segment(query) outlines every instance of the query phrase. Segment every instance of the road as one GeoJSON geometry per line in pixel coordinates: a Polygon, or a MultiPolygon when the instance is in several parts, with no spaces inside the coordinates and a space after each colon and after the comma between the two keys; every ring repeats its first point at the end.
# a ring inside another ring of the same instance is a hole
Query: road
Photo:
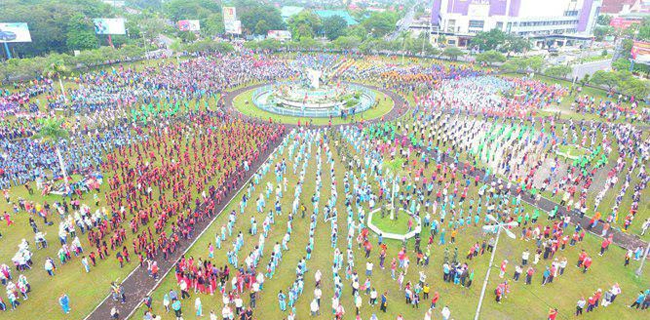
{"type": "Polygon", "coordinates": [[[388,41],[393,41],[398,38],[401,32],[406,31],[408,30],[414,18],[415,14],[415,8],[420,4],[418,3],[411,7],[405,16],[400,20],[398,25],[396,27],[395,31],[388,36],[388,41]]]}
{"type": "Polygon", "coordinates": [[[611,67],[611,59],[604,60],[591,62],[573,66],[572,78],[578,77],[578,79],[582,79],[586,74],[592,75],[594,73],[599,70],[609,70],[611,67]]]}

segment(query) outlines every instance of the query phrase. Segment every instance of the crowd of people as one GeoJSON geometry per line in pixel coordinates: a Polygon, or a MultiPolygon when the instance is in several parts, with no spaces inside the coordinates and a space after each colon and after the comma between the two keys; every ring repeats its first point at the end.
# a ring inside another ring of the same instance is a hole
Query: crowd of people
{"type": "MultiPolygon", "coordinates": [[[[277,304],[265,302],[264,310],[274,310],[291,320],[304,313],[298,306],[307,305],[312,316],[328,313],[334,318],[379,318],[383,314],[395,314],[399,320],[417,312],[428,319],[465,313],[446,304],[459,290],[476,290],[476,270],[496,248],[494,223],[509,224],[522,251],[520,261],[502,259],[498,282],[491,284],[497,304],[526,286],[551,287],[562,281],[573,258],[579,271],[570,276],[585,280],[608,254],[615,232],[643,223],[643,233],[650,225],[650,220],[632,223],[643,208],[643,196],[650,178],[645,168],[650,157],[650,142],[644,138],[644,129],[629,122],[646,120],[633,115],[637,102],[596,100],[577,91],[537,80],[504,77],[469,65],[443,65],[429,62],[403,65],[375,57],[365,61],[340,55],[297,54],[292,57],[244,52],[235,54],[213,54],[143,66],[119,66],[75,76],[64,97],[49,79],[37,80],[0,92],[0,147],[0,186],[9,209],[1,216],[12,233],[17,219],[33,232],[35,249],[24,238],[12,260],[13,268],[0,263],[0,279],[6,288],[7,305],[0,296],[0,310],[17,310],[33,290],[26,276],[42,265],[49,282],[59,278],[64,265],[75,265],[86,274],[101,268],[145,268],[156,281],[160,275],[159,261],[173,261],[177,288],[162,288],[162,310],[153,303],[155,295],[144,297],[144,319],[159,319],[161,312],[172,312],[179,320],[187,312],[186,301],[191,301],[195,316],[228,319],[258,319],[262,296],[277,296],[277,304]],[[239,117],[225,106],[223,96],[228,90],[256,83],[298,79],[307,67],[328,69],[328,80],[374,83],[415,101],[408,114],[396,121],[316,129],[301,125],[296,128],[239,117]],[[559,107],[573,96],[572,112],[596,115],[613,122],[577,121],[538,116],[538,112],[559,107]],[[219,219],[200,254],[185,254],[176,261],[182,243],[189,243],[210,220],[219,219]],[[402,220],[411,236],[396,240],[375,226],[374,219],[402,220]],[[39,136],[39,129],[53,118],[70,134],[66,139],[50,141],[39,136]],[[600,251],[584,249],[588,231],[601,237],[600,251]],[[322,265],[312,259],[332,256],[331,270],[321,271],[322,265]],[[323,291],[332,292],[330,312],[322,308],[323,291]],[[558,204],[546,211],[537,205],[543,196],[558,204]],[[206,295],[221,295],[220,309],[206,302],[206,295]],[[214,217],[243,184],[228,210],[214,217]],[[586,228],[578,219],[591,217],[586,228]],[[441,270],[441,280],[431,270],[441,270]]],[[[577,302],[575,316],[609,306],[628,288],[615,283],[605,293],[600,289],[577,302]]],[[[126,302],[125,287],[115,281],[110,289],[114,301],[126,302]]],[[[647,310],[650,293],[642,290],[631,307],[647,310]]],[[[625,264],[642,259],[643,247],[627,250],[625,264]]],[[[57,301],[65,314],[72,312],[70,297],[63,292],[57,301]]],[[[110,312],[112,319],[121,317],[117,303],[110,312]]]]}

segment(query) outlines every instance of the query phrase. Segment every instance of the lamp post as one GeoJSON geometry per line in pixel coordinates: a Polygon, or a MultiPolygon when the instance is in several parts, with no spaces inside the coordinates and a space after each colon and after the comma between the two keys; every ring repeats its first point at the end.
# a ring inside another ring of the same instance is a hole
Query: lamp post
{"type": "Polygon", "coordinates": [[[644,263],[647,258],[649,253],[650,253],[650,243],[649,241],[648,245],[645,250],[645,254],[644,254],[639,267],[636,271],[635,273],[637,277],[640,277],[642,275],[644,263]]]}
{"type": "Polygon", "coordinates": [[[507,228],[516,226],[519,224],[517,222],[501,223],[493,216],[487,213],[487,219],[497,224],[483,226],[483,230],[487,232],[492,232],[496,231],[497,235],[494,247],[491,256],[485,279],[483,284],[479,301],[474,319],[477,320],[479,319],[480,312],[485,293],[489,279],[490,274],[498,244],[501,231],[503,230],[509,237],[514,239],[517,237],[507,228]]]}

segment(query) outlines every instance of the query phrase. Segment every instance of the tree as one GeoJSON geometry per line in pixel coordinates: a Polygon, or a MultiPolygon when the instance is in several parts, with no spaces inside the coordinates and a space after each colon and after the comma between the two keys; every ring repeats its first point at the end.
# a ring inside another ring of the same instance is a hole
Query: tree
{"type": "Polygon", "coordinates": [[[276,7],[258,2],[252,2],[252,4],[244,6],[237,4],[237,14],[242,24],[242,28],[250,33],[265,35],[267,34],[269,30],[281,30],[285,28],[285,24],[282,19],[280,11],[276,7]],[[260,24],[261,20],[264,23],[260,24]]]}
{"type": "Polygon", "coordinates": [[[348,28],[346,28],[346,35],[349,36],[354,36],[365,41],[368,35],[368,34],[366,30],[363,26],[359,25],[354,25],[356,26],[348,26],[348,28]]]}
{"type": "Polygon", "coordinates": [[[213,13],[208,16],[205,21],[201,21],[201,34],[205,35],[209,37],[213,37],[219,34],[223,34],[225,32],[225,28],[223,20],[223,17],[221,13],[213,13]]]}
{"type": "Polygon", "coordinates": [[[160,0],[129,0],[125,1],[130,5],[141,9],[147,9],[157,11],[155,10],[160,10],[162,7],[162,1],[160,0]]]}
{"type": "Polygon", "coordinates": [[[397,13],[388,10],[383,12],[374,12],[368,17],[360,24],[367,30],[365,31],[375,37],[382,37],[394,30],[399,17],[397,13]]]}
{"type": "Polygon", "coordinates": [[[479,54],[476,57],[476,62],[483,63],[485,63],[491,66],[494,63],[500,62],[502,63],[506,61],[506,57],[501,53],[494,50],[490,50],[479,54]]]}
{"type": "Polygon", "coordinates": [[[201,41],[195,42],[186,46],[185,49],[189,52],[216,52],[225,53],[234,51],[233,47],[230,43],[218,41],[214,41],[209,39],[206,39],[201,41]]]}
{"type": "Polygon", "coordinates": [[[259,20],[255,26],[254,31],[255,35],[256,34],[264,35],[267,34],[270,29],[270,27],[266,20],[259,20]]]}
{"type": "Polygon", "coordinates": [[[442,51],[442,55],[448,57],[450,60],[455,61],[460,57],[464,55],[464,52],[460,49],[456,47],[447,47],[442,51]]]}
{"type": "Polygon", "coordinates": [[[158,17],[152,17],[141,20],[138,26],[143,35],[145,39],[154,39],[158,37],[158,35],[162,34],[166,27],[166,24],[164,20],[158,17]]]}
{"type": "Polygon", "coordinates": [[[502,65],[501,65],[500,69],[506,72],[522,72],[526,70],[527,66],[526,60],[523,58],[516,57],[508,60],[502,65]]]}
{"type": "Polygon", "coordinates": [[[347,26],[347,21],[343,18],[337,15],[336,15],[323,19],[323,30],[326,37],[330,40],[334,40],[344,35],[346,31],[347,26]]]}
{"type": "Polygon", "coordinates": [[[598,25],[607,26],[610,24],[611,20],[611,16],[607,15],[599,15],[597,19],[597,23],[598,25]]]}
{"type": "Polygon", "coordinates": [[[310,10],[304,10],[299,13],[291,17],[288,21],[288,25],[289,29],[292,33],[294,40],[300,40],[303,38],[313,38],[321,32],[323,26],[320,17],[314,13],[310,10]]]}
{"type": "Polygon", "coordinates": [[[631,75],[630,76],[625,78],[626,79],[621,79],[620,86],[621,91],[628,96],[632,96],[643,99],[647,97],[650,93],[650,89],[648,81],[644,81],[636,78],[631,75]]]}
{"type": "Polygon", "coordinates": [[[70,20],[67,27],[66,44],[69,50],[81,50],[94,49],[99,46],[99,42],[95,34],[92,22],[86,17],[79,13],[76,13],[70,20]]]}
{"type": "Polygon", "coordinates": [[[525,63],[526,61],[527,69],[531,70],[535,72],[540,72],[544,66],[545,62],[544,58],[541,56],[531,56],[533,57],[526,58],[525,63]]]}
{"type": "Polygon", "coordinates": [[[249,41],[244,43],[244,46],[249,49],[256,50],[260,50],[264,51],[267,50],[271,51],[275,51],[282,47],[282,43],[274,39],[264,39],[266,40],[258,41],[249,41]]]}
{"type": "Polygon", "coordinates": [[[610,72],[602,70],[597,70],[591,77],[589,81],[591,84],[599,86],[606,86],[610,90],[620,85],[620,80],[619,76],[614,72],[610,72]]]}
{"type": "Polygon", "coordinates": [[[639,31],[638,35],[638,39],[649,41],[650,39],[650,17],[646,16],[642,21],[641,25],[639,27],[638,31],[639,31]]]}
{"type": "Polygon", "coordinates": [[[61,154],[59,146],[59,142],[67,139],[69,135],[68,131],[63,128],[63,119],[59,120],[55,118],[50,118],[45,120],[39,132],[38,137],[42,139],[42,141],[48,143],[53,144],[58,158],[59,162],[60,169],[63,176],[66,193],[68,189],[68,181],[67,174],[64,163],[63,158],[61,154]]]}
{"type": "Polygon", "coordinates": [[[341,36],[332,42],[334,48],[342,50],[350,50],[359,48],[359,47],[361,43],[361,39],[358,38],[353,36],[341,36]]]}
{"type": "Polygon", "coordinates": [[[45,54],[49,52],[65,52],[69,50],[67,40],[69,23],[74,15],[79,14],[87,18],[94,18],[102,16],[110,16],[111,7],[98,0],[42,0],[36,1],[14,0],[1,0],[0,5],[0,12],[11,21],[26,22],[29,26],[32,42],[28,43],[16,43],[11,45],[17,56],[30,57],[45,54]]]}
{"type": "Polygon", "coordinates": [[[500,51],[503,52],[507,52],[509,57],[511,52],[517,53],[521,53],[530,50],[532,46],[529,40],[522,37],[511,34],[508,34],[502,47],[500,51]]]}
{"type": "Polygon", "coordinates": [[[572,68],[566,65],[557,65],[546,68],[543,73],[549,76],[561,78],[565,78],[573,72],[572,68]]]}
{"type": "Polygon", "coordinates": [[[624,58],[620,58],[618,59],[612,63],[612,68],[617,71],[629,70],[630,68],[631,63],[628,59],[624,58]]]}
{"type": "Polygon", "coordinates": [[[593,31],[594,35],[596,41],[603,41],[605,37],[614,33],[614,28],[610,26],[596,26],[593,31]]]}
{"type": "Polygon", "coordinates": [[[212,14],[221,12],[221,8],[220,4],[212,0],[170,0],[163,3],[163,11],[166,16],[174,22],[185,19],[197,19],[201,20],[201,25],[207,17],[212,14]]]}
{"type": "Polygon", "coordinates": [[[493,29],[487,32],[478,32],[475,37],[471,39],[471,47],[478,47],[480,51],[484,51],[501,49],[506,40],[506,34],[502,31],[498,29],[493,29]]]}

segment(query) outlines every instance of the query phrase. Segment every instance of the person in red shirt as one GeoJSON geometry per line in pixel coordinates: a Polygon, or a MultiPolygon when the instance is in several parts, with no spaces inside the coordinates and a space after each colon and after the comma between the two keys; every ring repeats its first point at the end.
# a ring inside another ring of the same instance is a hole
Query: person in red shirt
{"type": "Polygon", "coordinates": [[[553,308],[549,310],[548,319],[549,320],[555,320],[558,314],[558,312],[557,308],[553,308]]]}
{"type": "Polygon", "coordinates": [[[592,263],[592,259],[590,257],[586,257],[584,260],[583,265],[584,266],[583,273],[586,273],[588,269],[592,263]]]}
{"type": "Polygon", "coordinates": [[[434,309],[436,308],[436,303],[438,302],[439,298],[439,293],[436,291],[433,295],[431,302],[431,308],[434,309]]]}

